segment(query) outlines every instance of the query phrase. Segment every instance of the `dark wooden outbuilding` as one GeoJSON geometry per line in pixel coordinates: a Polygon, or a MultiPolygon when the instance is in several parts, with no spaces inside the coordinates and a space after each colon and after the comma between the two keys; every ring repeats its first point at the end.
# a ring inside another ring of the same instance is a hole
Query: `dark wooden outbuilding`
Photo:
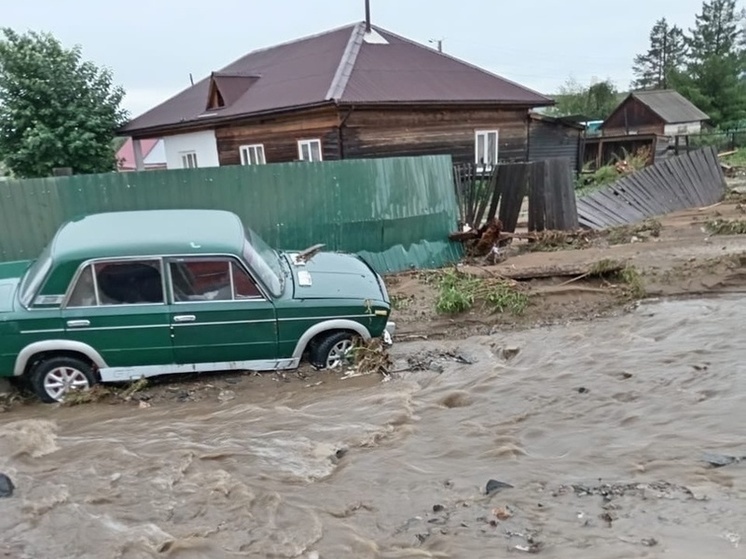
{"type": "Polygon", "coordinates": [[[673,90],[633,91],[622,101],[601,126],[602,134],[612,136],[626,134],[654,134],[671,137],[682,135],[698,134],[709,119],[708,115],[703,112],[679,93],[673,90]]]}
{"type": "Polygon", "coordinates": [[[360,23],[249,54],[125,125],[118,133],[138,139],[163,137],[168,155],[178,152],[183,158],[168,166],[204,166],[200,161],[211,160],[214,164],[225,165],[437,154],[451,154],[456,162],[496,163],[500,161],[526,161],[529,156],[529,110],[554,103],[547,97],[467,63],[374,26],[360,23]],[[192,148],[189,143],[198,131],[203,133],[192,148]],[[204,144],[214,135],[214,147],[204,144]]]}

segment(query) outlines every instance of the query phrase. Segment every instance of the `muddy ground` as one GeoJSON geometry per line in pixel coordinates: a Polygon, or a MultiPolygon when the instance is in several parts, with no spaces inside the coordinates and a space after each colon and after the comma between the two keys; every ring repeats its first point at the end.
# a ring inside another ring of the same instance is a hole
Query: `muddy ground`
{"type": "MultiPolygon", "coordinates": [[[[746,291],[746,234],[713,234],[710,227],[716,220],[746,224],[746,184],[731,184],[732,191],[722,204],[679,212],[641,224],[595,234],[575,236],[551,235],[545,243],[515,239],[504,251],[500,264],[487,265],[484,258],[471,258],[450,270],[411,272],[385,277],[394,307],[393,319],[397,324],[393,364],[388,367],[395,372],[398,367],[427,367],[442,360],[459,359],[459,355],[412,356],[407,353],[407,341],[440,339],[457,340],[473,336],[611,316],[633,309],[641,299],[716,295],[746,291]],[[455,271],[456,275],[505,285],[526,300],[525,309],[497,312],[478,296],[468,311],[451,314],[438,311],[437,306],[442,293],[442,277],[455,271]],[[593,269],[608,262],[624,265],[632,274],[573,274],[516,281],[502,278],[527,270],[593,269]]],[[[297,371],[270,374],[242,373],[215,374],[207,376],[187,375],[176,378],[171,376],[139,385],[114,389],[98,387],[81,404],[92,400],[100,403],[125,404],[147,408],[162,402],[189,402],[209,400],[225,404],[242,391],[259,389],[267,384],[282,383],[292,390],[307,390],[339,383],[366,382],[357,371],[325,372],[304,365],[297,371]]],[[[0,386],[0,413],[38,403],[32,395],[0,386]]]]}

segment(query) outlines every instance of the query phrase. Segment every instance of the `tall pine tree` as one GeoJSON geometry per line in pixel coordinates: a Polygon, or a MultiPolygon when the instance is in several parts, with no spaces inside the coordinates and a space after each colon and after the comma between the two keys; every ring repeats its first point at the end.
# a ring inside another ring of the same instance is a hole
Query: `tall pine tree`
{"type": "Polygon", "coordinates": [[[725,127],[733,125],[746,119],[746,84],[743,78],[746,71],[746,58],[744,26],[744,12],[736,8],[736,0],[710,0],[703,3],[702,12],[696,16],[695,26],[686,38],[688,52],[685,71],[676,75],[674,80],[676,88],[702,110],[708,114],[715,125],[725,127]]]}
{"type": "Polygon", "coordinates": [[[670,76],[681,69],[685,60],[686,48],[683,31],[677,25],[669,25],[666,19],[662,18],[656,22],[650,33],[650,46],[647,52],[636,56],[634,60],[633,72],[636,78],[631,87],[638,90],[663,89],[668,88],[670,76]]]}

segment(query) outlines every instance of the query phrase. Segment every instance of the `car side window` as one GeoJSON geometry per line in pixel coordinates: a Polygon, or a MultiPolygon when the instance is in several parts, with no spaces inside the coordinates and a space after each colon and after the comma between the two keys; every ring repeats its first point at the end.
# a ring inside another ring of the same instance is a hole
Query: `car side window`
{"type": "Polygon", "coordinates": [[[164,297],[162,280],[161,265],[159,260],[129,260],[127,261],[111,261],[101,262],[89,265],[82,271],[68,301],[67,307],[107,306],[126,305],[153,304],[164,303],[164,297]]]}
{"type": "Polygon", "coordinates": [[[247,273],[234,263],[227,259],[182,259],[170,262],[170,267],[172,286],[175,302],[213,301],[227,301],[241,299],[260,298],[261,294],[253,280],[247,273]]]}
{"type": "Polygon", "coordinates": [[[219,301],[232,300],[230,269],[230,264],[227,260],[201,259],[183,260],[170,263],[170,267],[174,297],[175,302],[204,301],[219,301]]]}
{"type": "Polygon", "coordinates": [[[67,307],[90,307],[98,305],[95,290],[95,285],[93,279],[93,269],[92,265],[88,265],[82,271],[67,303],[67,307]]]}
{"type": "Polygon", "coordinates": [[[235,299],[252,299],[263,298],[263,297],[256,284],[246,271],[234,262],[231,263],[233,276],[234,290],[234,295],[235,299]]]}

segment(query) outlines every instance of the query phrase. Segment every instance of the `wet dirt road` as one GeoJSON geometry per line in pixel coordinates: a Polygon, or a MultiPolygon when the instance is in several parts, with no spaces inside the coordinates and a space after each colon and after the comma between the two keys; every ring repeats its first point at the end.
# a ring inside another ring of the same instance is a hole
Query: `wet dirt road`
{"type": "Polygon", "coordinates": [[[441,557],[488,558],[535,554],[552,558],[743,557],[746,531],[746,462],[713,469],[701,459],[704,452],[746,455],[743,426],[746,422],[746,337],[739,334],[746,317],[746,300],[735,298],[645,304],[630,315],[596,322],[453,342],[402,344],[395,349],[399,367],[415,367],[385,382],[373,376],[313,387],[261,383],[228,402],[166,402],[145,410],[126,406],[90,405],[71,408],[32,405],[0,416],[0,470],[10,475],[18,487],[13,497],[0,500],[0,558],[176,558],[269,557],[372,558],[441,557]],[[512,485],[488,496],[484,488],[490,478],[512,485]],[[521,350],[506,360],[500,349],[511,345],[521,350]],[[460,359],[432,357],[451,349],[460,359]]]}

